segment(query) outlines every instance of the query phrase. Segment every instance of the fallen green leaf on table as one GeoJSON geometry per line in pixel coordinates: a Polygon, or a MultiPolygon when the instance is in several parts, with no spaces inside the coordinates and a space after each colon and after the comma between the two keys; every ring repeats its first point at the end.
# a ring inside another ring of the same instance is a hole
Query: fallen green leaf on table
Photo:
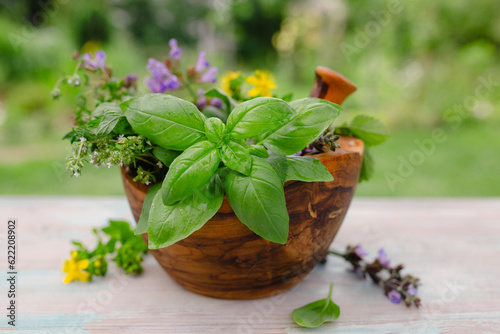
{"type": "Polygon", "coordinates": [[[325,322],[329,322],[334,321],[340,316],[340,307],[334,303],[331,299],[333,285],[331,282],[328,296],[326,299],[322,299],[311,303],[299,308],[295,309],[292,313],[293,320],[300,326],[313,328],[321,325],[325,322]]]}

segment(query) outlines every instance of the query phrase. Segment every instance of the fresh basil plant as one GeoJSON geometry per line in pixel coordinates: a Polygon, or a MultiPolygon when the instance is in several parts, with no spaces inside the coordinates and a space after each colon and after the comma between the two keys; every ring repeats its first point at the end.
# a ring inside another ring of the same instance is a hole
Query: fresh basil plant
{"type": "MultiPolygon", "coordinates": [[[[162,94],[150,94],[125,101],[120,106],[133,130],[150,140],[158,146],[154,151],[155,156],[169,168],[162,185],[152,186],[147,194],[138,228],[138,233],[148,232],[149,247],[153,249],[167,247],[185,238],[200,228],[215,215],[222,204],[225,195],[239,220],[258,235],[267,240],[282,244],[287,243],[289,219],[286,207],[283,184],[290,179],[311,182],[334,180],[323,164],[313,157],[289,156],[300,151],[324,132],[339,114],[342,107],[325,100],[314,98],[306,98],[287,103],[279,98],[259,97],[234,106],[225,123],[217,117],[208,118],[201,113],[194,104],[173,96],[162,94]]],[[[227,105],[233,107],[232,101],[226,100],[227,105]]]]}

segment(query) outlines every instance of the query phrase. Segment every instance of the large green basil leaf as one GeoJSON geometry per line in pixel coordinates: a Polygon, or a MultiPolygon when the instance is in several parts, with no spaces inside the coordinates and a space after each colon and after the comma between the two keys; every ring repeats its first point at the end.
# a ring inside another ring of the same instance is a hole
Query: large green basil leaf
{"type": "Polygon", "coordinates": [[[340,135],[351,136],[359,138],[364,142],[365,146],[373,146],[378,145],[382,143],[389,137],[386,128],[382,122],[370,116],[362,115],[357,115],[349,124],[345,124],[339,127],[335,127],[335,133],[340,135]]]}
{"type": "Polygon", "coordinates": [[[259,136],[266,136],[284,125],[287,118],[292,115],[293,109],[287,103],[280,99],[267,97],[260,97],[241,103],[232,111],[227,120],[226,131],[235,139],[244,139],[259,136]]]}
{"type": "Polygon", "coordinates": [[[170,167],[171,163],[183,152],[171,150],[161,147],[154,147],[153,152],[154,156],[160,160],[165,166],[170,167]]]}
{"type": "Polygon", "coordinates": [[[116,129],[124,129],[128,124],[127,120],[124,113],[119,106],[113,103],[106,103],[99,104],[92,113],[92,115],[99,118],[99,122],[96,130],[96,134],[105,135],[112,133],[116,129]]]}
{"type": "Polygon", "coordinates": [[[277,154],[288,155],[298,152],[308,145],[323,133],[340,113],[341,107],[328,101],[316,98],[306,98],[294,101],[289,104],[296,112],[288,119],[286,123],[276,130],[260,137],[258,142],[265,145],[268,149],[277,154]]]}
{"type": "Polygon", "coordinates": [[[305,182],[329,182],[334,180],[333,176],[330,173],[323,163],[317,159],[313,157],[307,156],[288,156],[287,159],[288,168],[287,171],[286,181],[293,180],[297,180],[305,182]]]}
{"type": "Polygon", "coordinates": [[[282,155],[278,155],[271,152],[265,160],[271,165],[271,166],[275,171],[279,177],[282,184],[284,184],[286,180],[288,168],[287,157],[282,155]]]}
{"type": "Polygon", "coordinates": [[[195,144],[186,150],[173,161],[167,174],[162,187],[163,200],[165,204],[169,205],[181,200],[196,191],[206,186],[212,176],[217,169],[220,162],[219,156],[215,144],[208,141],[204,141],[195,144]]]}
{"type": "Polygon", "coordinates": [[[221,159],[225,165],[231,169],[241,173],[245,175],[249,175],[252,169],[252,157],[247,149],[241,144],[234,141],[228,141],[227,143],[223,143],[219,151],[221,159]]]}
{"type": "Polygon", "coordinates": [[[138,133],[146,137],[158,145],[169,149],[182,151],[195,143],[206,139],[204,125],[205,118],[194,104],[170,95],[160,94],[148,94],[143,96],[131,99],[121,103],[120,105],[133,129],[138,133]]]}
{"type": "Polygon", "coordinates": [[[161,188],[161,182],[152,186],[148,191],[144,200],[140,218],[137,225],[135,232],[136,236],[147,232],[148,227],[148,223],[150,211],[153,200],[161,188]]]}
{"type": "Polygon", "coordinates": [[[216,144],[220,142],[222,139],[225,133],[225,124],[220,119],[215,117],[210,117],[212,118],[208,118],[205,122],[205,130],[207,138],[212,142],[216,144]]]}
{"type": "Polygon", "coordinates": [[[285,245],[288,237],[289,225],[289,218],[286,205],[283,187],[279,177],[271,166],[264,159],[254,156],[251,174],[246,176],[231,170],[226,173],[223,177],[224,188],[230,205],[241,222],[258,235],[267,240],[285,245]]]}
{"type": "Polygon", "coordinates": [[[199,229],[211,218],[216,214],[223,202],[224,194],[219,176],[216,173],[205,188],[186,197],[180,201],[172,205],[165,205],[162,200],[160,193],[154,198],[149,217],[148,230],[149,248],[156,249],[170,246],[176,242],[185,238],[195,231],[199,229]]]}

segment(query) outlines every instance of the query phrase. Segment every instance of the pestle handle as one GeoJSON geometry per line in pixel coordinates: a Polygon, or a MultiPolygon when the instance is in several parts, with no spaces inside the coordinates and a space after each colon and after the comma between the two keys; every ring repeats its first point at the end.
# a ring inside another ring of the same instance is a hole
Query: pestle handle
{"type": "Polygon", "coordinates": [[[345,99],[357,89],[355,85],[352,82],[342,75],[326,67],[318,66],[316,69],[316,80],[310,95],[311,97],[315,97],[327,100],[334,103],[341,105],[345,99]]]}

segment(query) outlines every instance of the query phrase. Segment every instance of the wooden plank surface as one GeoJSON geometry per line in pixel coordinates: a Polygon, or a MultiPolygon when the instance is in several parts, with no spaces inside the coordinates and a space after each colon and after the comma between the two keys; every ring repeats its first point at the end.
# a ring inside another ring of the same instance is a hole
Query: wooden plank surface
{"type": "MultiPolygon", "coordinates": [[[[326,265],[319,266],[293,290],[272,298],[250,301],[219,300],[197,295],[181,288],[166,275],[151,256],[146,257],[144,274],[138,277],[128,277],[113,269],[106,279],[97,278],[93,283],[62,284],[63,274],[60,269],[71,248],[70,239],[92,242],[91,227],[105,225],[108,218],[132,219],[125,198],[41,197],[0,197],[1,236],[0,256],[0,309],[6,309],[6,227],[8,218],[18,218],[18,332],[23,333],[281,333],[500,333],[500,199],[355,199],[332,248],[341,248],[350,243],[362,243],[374,256],[378,248],[384,247],[394,262],[404,262],[408,272],[420,276],[424,284],[419,291],[424,307],[417,309],[391,304],[374,285],[358,280],[340,259],[330,258],[326,265]],[[342,307],[339,321],[311,330],[299,328],[291,320],[291,310],[327,295],[329,282],[334,282],[333,300],[342,307]]],[[[0,314],[0,332],[7,332],[6,315],[0,314]]]]}

